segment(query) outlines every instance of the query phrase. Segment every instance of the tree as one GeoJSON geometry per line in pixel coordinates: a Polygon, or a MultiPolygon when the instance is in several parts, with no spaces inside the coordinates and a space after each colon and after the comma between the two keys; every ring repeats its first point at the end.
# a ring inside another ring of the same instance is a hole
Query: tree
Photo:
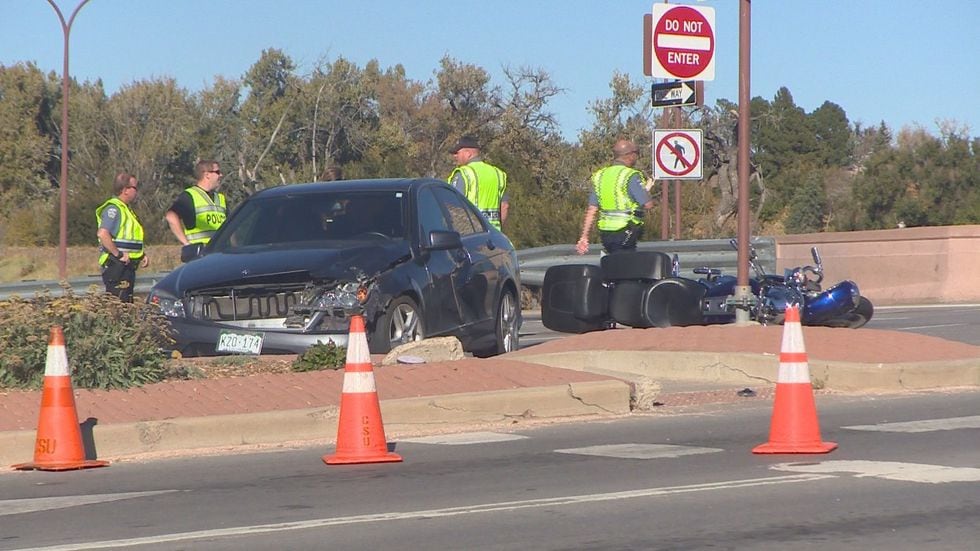
{"type": "Polygon", "coordinates": [[[817,232],[823,230],[826,201],[821,174],[817,171],[811,171],[800,186],[794,192],[785,223],[785,228],[788,233],[804,233],[817,232]]]}
{"type": "Polygon", "coordinates": [[[813,134],[816,141],[816,149],[817,159],[820,164],[827,166],[843,167],[851,163],[853,156],[853,145],[852,134],[845,111],[840,106],[826,100],[820,107],[808,115],[806,119],[808,127],[813,134]]]}
{"type": "Polygon", "coordinates": [[[57,81],[53,75],[46,77],[32,62],[6,67],[0,66],[0,197],[2,204],[0,211],[8,222],[0,232],[0,237],[5,243],[38,245],[46,243],[49,236],[46,226],[50,217],[46,215],[57,190],[60,160],[54,153],[60,141],[55,138],[60,133],[55,123],[57,81]]]}
{"type": "Polygon", "coordinates": [[[248,194],[268,186],[284,183],[287,179],[286,172],[293,168],[289,145],[285,142],[289,129],[299,126],[299,114],[292,109],[298,95],[299,79],[294,75],[295,65],[289,57],[279,49],[267,49],[262,52],[260,58],[245,74],[243,83],[247,90],[247,95],[241,106],[242,136],[237,162],[244,193],[248,194]]]}

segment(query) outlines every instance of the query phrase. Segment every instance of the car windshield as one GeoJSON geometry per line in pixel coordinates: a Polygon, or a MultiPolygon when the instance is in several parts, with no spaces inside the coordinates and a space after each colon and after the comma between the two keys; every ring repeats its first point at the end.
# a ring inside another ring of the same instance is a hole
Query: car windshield
{"type": "Polygon", "coordinates": [[[209,246],[212,251],[258,246],[304,244],[327,241],[400,240],[405,238],[405,199],[403,191],[381,191],[349,192],[301,193],[257,198],[246,202],[229,220],[209,246]]]}

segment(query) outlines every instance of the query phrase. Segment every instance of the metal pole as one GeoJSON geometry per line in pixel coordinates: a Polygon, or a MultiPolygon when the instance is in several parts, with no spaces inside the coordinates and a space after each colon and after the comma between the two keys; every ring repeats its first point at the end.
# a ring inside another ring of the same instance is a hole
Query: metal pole
{"type": "Polygon", "coordinates": [[[69,136],[68,130],[69,120],[69,37],[72,24],[78,12],[90,0],[82,0],[72,13],[67,22],[58,6],[51,0],[47,0],[56,12],[61,24],[64,38],[63,55],[62,98],[61,143],[60,205],[59,226],[59,255],[58,260],[59,280],[67,280],[67,211],[69,136]]]}
{"type": "Polygon", "coordinates": [[[736,323],[744,324],[750,322],[750,313],[748,309],[753,302],[749,282],[750,215],[749,192],[750,162],[750,127],[751,123],[750,108],[750,41],[751,0],[740,0],[739,19],[739,94],[738,117],[738,158],[737,167],[738,189],[737,216],[738,265],[736,286],[734,299],[736,303],[736,323]]]}
{"type": "MultiPolygon", "coordinates": [[[[669,188],[669,180],[661,180],[661,196],[660,200],[661,222],[661,240],[668,240],[670,235],[669,188]]],[[[670,128],[670,123],[669,108],[665,108],[662,113],[661,120],[662,129],[670,128]]],[[[653,167],[654,173],[656,173],[657,151],[657,145],[655,139],[653,141],[653,167]]]]}
{"type": "MultiPolygon", "coordinates": [[[[681,236],[681,180],[675,178],[674,183],[674,205],[675,209],[674,220],[674,240],[680,240],[681,236]]],[[[674,122],[673,128],[681,128],[683,111],[678,107],[672,107],[674,122]]]]}

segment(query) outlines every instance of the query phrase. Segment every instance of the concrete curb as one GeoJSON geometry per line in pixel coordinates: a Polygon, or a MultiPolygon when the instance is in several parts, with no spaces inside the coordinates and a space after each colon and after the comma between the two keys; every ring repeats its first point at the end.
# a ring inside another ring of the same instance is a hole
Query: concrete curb
{"type": "MultiPolygon", "coordinates": [[[[730,385],[775,385],[778,372],[779,356],[771,354],[633,351],[604,350],[600,351],[577,351],[520,356],[526,362],[614,376],[633,381],[642,380],[671,380],[730,385]]],[[[809,371],[815,389],[848,391],[886,392],[980,386],[980,358],[958,360],[873,364],[809,359],[809,371]]]]}
{"type": "MultiPolygon", "coordinates": [[[[407,434],[423,435],[427,432],[439,432],[474,423],[506,422],[515,419],[540,419],[564,417],[625,414],[630,412],[630,384],[619,380],[605,380],[539,387],[385,400],[380,401],[387,439],[407,434]]],[[[321,441],[332,444],[336,437],[339,407],[328,407],[203,417],[176,418],[163,420],[93,426],[90,438],[83,437],[88,443],[87,455],[101,459],[111,459],[143,453],[305,441],[321,441]]],[[[0,469],[19,462],[32,461],[36,431],[0,431],[0,469]]]]}

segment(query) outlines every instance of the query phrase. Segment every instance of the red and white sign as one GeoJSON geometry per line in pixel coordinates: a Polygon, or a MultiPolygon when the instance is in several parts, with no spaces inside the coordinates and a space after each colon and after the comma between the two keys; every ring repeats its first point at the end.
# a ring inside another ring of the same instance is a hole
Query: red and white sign
{"type": "Polygon", "coordinates": [[[702,130],[674,129],[676,130],[655,130],[654,135],[654,179],[702,179],[703,174],[702,151],[702,130]]]}
{"type": "Polygon", "coordinates": [[[652,37],[651,76],[659,78],[674,79],[692,79],[706,81],[714,79],[714,54],[716,42],[713,28],[715,19],[713,8],[659,3],[653,5],[653,28],[652,37]]]}

